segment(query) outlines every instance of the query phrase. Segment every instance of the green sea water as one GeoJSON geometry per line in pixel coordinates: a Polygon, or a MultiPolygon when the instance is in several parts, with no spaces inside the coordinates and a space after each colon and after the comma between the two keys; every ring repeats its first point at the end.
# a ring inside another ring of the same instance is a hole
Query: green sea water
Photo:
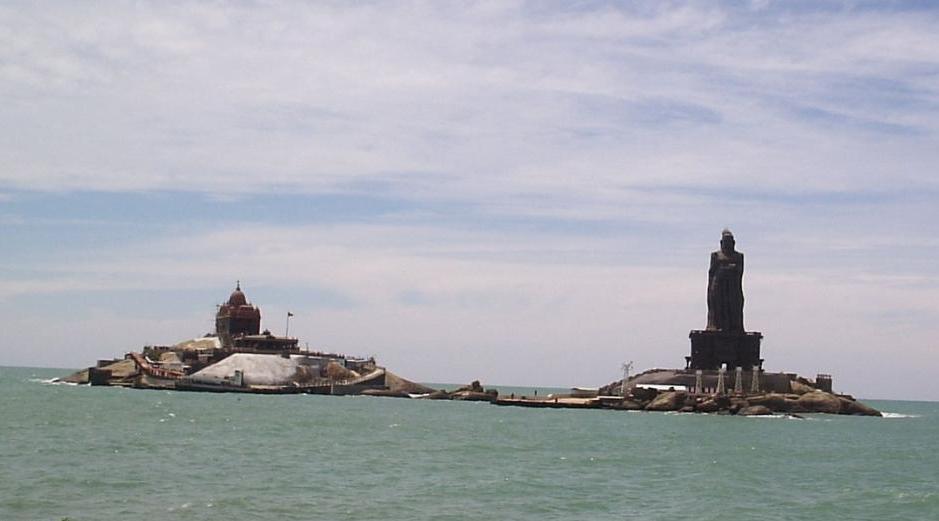
{"type": "Polygon", "coordinates": [[[49,384],[42,381],[68,372],[46,369],[0,368],[0,520],[405,520],[816,520],[939,520],[939,403],[872,400],[871,404],[889,413],[887,418],[812,416],[806,420],[583,410],[524,409],[475,403],[361,397],[236,395],[167,392],[49,384]]]}

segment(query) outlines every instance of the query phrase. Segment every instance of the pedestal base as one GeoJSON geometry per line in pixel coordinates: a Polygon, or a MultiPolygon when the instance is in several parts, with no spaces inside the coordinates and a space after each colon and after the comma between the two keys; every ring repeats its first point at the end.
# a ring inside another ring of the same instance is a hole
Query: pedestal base
{"type": "Polygon", "coordinates": [[[691,356],[686,357],[687,369],[717,370],[725,363],[730,371],[739,366],[749,371],[754,366],[762,367],[763,360],[760,356],[760,344],[763,337],[761,332],[732,332],[701,330],[692,330],[689,336],[691,340],[691,356]]]}

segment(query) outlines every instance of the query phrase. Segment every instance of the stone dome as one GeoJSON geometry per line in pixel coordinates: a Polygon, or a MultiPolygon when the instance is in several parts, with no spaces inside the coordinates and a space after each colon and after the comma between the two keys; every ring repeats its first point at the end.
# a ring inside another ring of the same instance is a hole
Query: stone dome
{"type": "Polygon", "coordinates": [[[247,305],[247,299],[245,295],[241,290],[240,286],[240,282],[236,283],[236,288],[231,294],[228,301],[228,306],[236,307],[239,306],[247,305]]]}

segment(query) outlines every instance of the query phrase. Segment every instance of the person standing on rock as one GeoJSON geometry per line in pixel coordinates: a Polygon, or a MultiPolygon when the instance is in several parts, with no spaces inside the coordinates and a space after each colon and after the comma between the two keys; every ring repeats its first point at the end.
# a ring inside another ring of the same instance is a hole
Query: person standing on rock
{"type": "Polygon", "coordinates": [[[715,331],[744,332],[743,311],[744,299],[742,287],[742,280],[744,268],[744,254],[735,251],[735,238],[730,230],[724,228],[720,243],[721,249],[711,254],[707,297],[708,307],[708,319],[707,330],[715,331]]]}

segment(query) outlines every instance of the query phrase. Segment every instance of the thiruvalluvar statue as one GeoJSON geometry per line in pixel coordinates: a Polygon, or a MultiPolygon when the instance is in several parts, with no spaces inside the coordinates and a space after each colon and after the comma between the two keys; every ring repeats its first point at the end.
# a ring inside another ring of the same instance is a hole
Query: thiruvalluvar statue
{"type": "Polygon", "coordinates": [[[713,331],[744,332],[743,315],[744,298],[742,287],[742,281],[744,269],[744,254],[736,251],[733,233],[727,229],[723,229],[720,243],[721,249],[711,253],[707,296],[708,310],[708,317],[707,330],[713,331]]]}

